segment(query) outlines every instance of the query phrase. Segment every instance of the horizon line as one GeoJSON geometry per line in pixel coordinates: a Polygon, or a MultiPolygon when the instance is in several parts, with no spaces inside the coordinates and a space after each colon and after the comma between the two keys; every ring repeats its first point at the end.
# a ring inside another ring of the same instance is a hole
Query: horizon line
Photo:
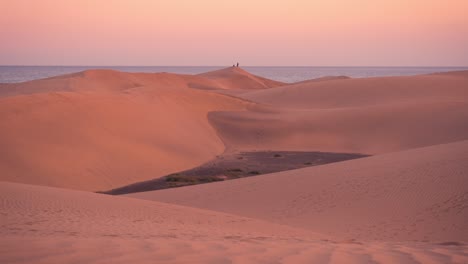
{"type": "MultiPolygon", "coordinates": [[[[290,67],[305,68],[310,67],[333,68],[339,67],[354,68],[365,68],[370,67],[377,68],[381,67],[382,68],[468,68],[468,65],[437,65],[423,66],[419,65],[405,66],[397,66],[393,65],[389,66],[381,65],[336,65],[332,66],[310,65],[244,65],[238,67],[272,67],[270,68],[279,67],[290,67]]],[[[29,65],[13,64],[9,65],[8,64],[4,65],[0,65],[0,67],[226,67],[233,67],[230,65],[168,65],[29,65]]]]}

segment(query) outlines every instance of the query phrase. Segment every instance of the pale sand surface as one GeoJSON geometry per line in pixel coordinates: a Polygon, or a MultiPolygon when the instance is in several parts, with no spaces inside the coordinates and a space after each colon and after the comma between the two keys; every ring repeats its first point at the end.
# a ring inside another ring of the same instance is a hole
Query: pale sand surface
{"type": "Polygon", "coordinates": [[[88,71],[18,84],[0,84],[0,251],[0,263],[468,263],[468,140],[468,71],[415,76],[356,79],[332,77],[293,84],[284,84],[255,76],[239,68],[232,67],[200,75],[126,73],[107,70],[88,71]],[[106,190],[192,168],[230,151],[262,151],[266,150],[351,152],[378,155],[361,159],[231,181],[118,197],[73,190],[97,191],[106,190]]]}
{"type": "Polygon", "coordinates": [[[135,199],[53,188],[2,182],[0,186],[0,212],[2,216],[0,235],[0,262],[5,263],[396,263],[467,263],[468,246],[464,245],[448,246],[415,242],[398,243],[327,240],[321,235],[290,227],[223,213],[135,199]]]}
{"type": "Polygon", "coordinates": [[[468,159],[468,141],[410,150],[295,170],[224,182],[165,190],[128,194],[127,196],[225,212],[303,228],[342,239],[390,241],[428,241],[433,242],[466,241],[468,237],[468,159]]]}

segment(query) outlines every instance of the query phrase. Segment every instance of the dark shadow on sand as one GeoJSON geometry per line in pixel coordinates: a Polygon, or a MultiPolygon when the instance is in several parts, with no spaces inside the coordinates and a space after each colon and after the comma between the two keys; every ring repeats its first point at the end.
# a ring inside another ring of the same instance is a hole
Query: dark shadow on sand
{"type": "Polygon", "coordinates": [[[254,152],[242,152],[230,154],[224,154],[200,166],[188,170],[175,173],[156,179],[140,182],[107,191],[99,192],[106,194],[117,195],[179,187],[234,179],[259,175],[313,166],[365,157],[369,155],[350,153],[307,152],[289,151],[256,151],[254,152]]]}

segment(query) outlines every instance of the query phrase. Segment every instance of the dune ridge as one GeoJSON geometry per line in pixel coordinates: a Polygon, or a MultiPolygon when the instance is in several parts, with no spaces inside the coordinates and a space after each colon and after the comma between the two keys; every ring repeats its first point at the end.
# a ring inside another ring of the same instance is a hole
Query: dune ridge
{"type": "Polygon", "coordinates": [[[258,76],[252,74],[238,67],[231,67],[223,69],[197,75],[207,78],[216,82],[220,88],[225,89],[241,89],[254,90],[271,88],[281,86],[286,84],[284,83],[268,79],[258,76]]]}

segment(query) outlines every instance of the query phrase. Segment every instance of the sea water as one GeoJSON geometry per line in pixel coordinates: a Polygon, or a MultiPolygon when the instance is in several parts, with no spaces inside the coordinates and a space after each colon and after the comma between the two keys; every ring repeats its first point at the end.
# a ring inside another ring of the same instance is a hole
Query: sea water
{"type": "MultiPolygon", "coordinates": [[[[267,78],[289,83],[327,76],[346,76],[354,78],[390,76],[395,76],[414,75],[441,72],[464,70],[468,70],[468,67],[316,67],[295,67],[271,66],[267,67],[253,66],[241,67],[248,72],[267,78]]],[[[0,83],[15,83],[45,78],[87,70],[92,69],[110,69],[128,72],[144,72],[148,73],[165,72],[184,74],[198,74],[223,68],[228,66],[0,66],[0,83]]]]}

